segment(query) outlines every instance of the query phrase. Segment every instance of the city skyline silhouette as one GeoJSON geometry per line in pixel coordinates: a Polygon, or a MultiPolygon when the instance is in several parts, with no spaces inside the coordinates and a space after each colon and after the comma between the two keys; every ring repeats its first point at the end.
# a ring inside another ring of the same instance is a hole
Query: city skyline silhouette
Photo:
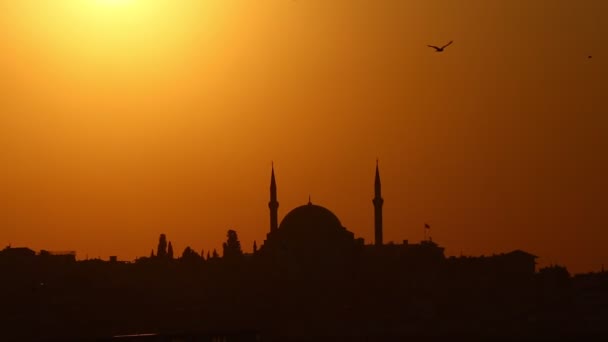
{"type": "Polygon", "coordinates": [[[0,274],[0,298],[6,306],[0,320],[14,341],[23,332],[30,339],[108,339],[115,335],[162,333],[165,339],[188,339],[191,333],[206,341],[348,337],[352,340],[446,340],[444,336],[484,338],[579,337],[600,332],[606,320],[606,265],[608,261],[608,134],[605,98],[608,69],[608,2],[601,0],[468,0],[466,4],[442,0],[269,0],[265,1],[113,0],[0,0],[0,274]]]}
{"type": "MultiPolygon", "coordinates": [[[[98,255],[85,253],[84,255],[77,253],[78,248],[69,248],[69,246],[60,246],[54,250],[67,250],[76,255],[79,260],[85,259],[106,259],[112,256],[124,261],[134,261],[138,258],[146,255],[146,250],[144,249],[138,252],[135,258],[124,257],[115,251],[111,252],[107,251],[99,251],[98,255]]],[[[383,227],[382,219],[383,213],[382,206],[384,202],[380,191],[379,160],[376,160],[374,195],[372,206],[374,208],[378,202],[380,206],[379,209],[372,209],[368,210],[369,214],[368,216],[372,216],[372,225],[377,226],[376,220],[380,220],[379,225],[383,227]]],[[[357,224],[358,232],[366,242],[375,243],[380,240],[380,244],[384,244],[383,233],[383,229],[377,230],[376,228],[372,229],[357,224]],[[371,236],[371,239],[365,239],[365,236],[371,236]]],[[[282,219],[279,215],[279,211],[277,199],[277,188],[274,161],[271,164],[271,191],[274,186],[274,202],[269,202],[269,207],[272,203],[276,203],[275,214],[271,218],[271,225],[277,225],[282,219]]],[[[425,241],[429,239],[430,226],[427,220],[421,222],[415,227],[409,227],[402,232],[414,232],[413,235],[419,237],[420,230],[424,232],[423,237],[418,240],[425,241]]],[[[195,247],[210,250],[218,250],[221,246],[221,242],[218,246],[202,243],[199,241],[177,241],[180,247],[185,243],[188,247],[192,245],[195,247]]],[[[518,248],[515,243],[500,250],[488,250],[487,248],[485,253],[478,253],[478,255],[501,253],[507,252],[518,248]]],[[[253,236],[251,241],[247,241],[243,249],[248,252],[253,250],[253,245],[261,240],[262,236],[253,236]]],[[[542,266],[561,265],[567,265],[560,260],[553,259],[538,263],[542,266]]],[[[404,239],[410,239],[411,237],[404,234],[388,241],[385,243],[393,244],[404,239]]],[[[453,247],[451,255],[456,256],[468,255],[475,256],[475,253],[463,253],[462,248],[458,253],[453,247]]],[[[15,245],[9,241],[8,246],[30,247],[27,243],[19,245],[15,245]]],[[[603,263],[599,263],[597,267],[587,271],[598,271],[602,267],[603,263]]],[[[308,198],[308,203],[311,204],[311,196],[309,193],[308,198]]],[[[41,250],[45,250],[49,247],[42,246],[41,250]]],[[[290,213],[287,207],[285,216],[290,213]]],[[[171,231],[171,229],[163,230],[164,231],[171,231]]]]}
{"type": "MultiPolygon", "coordinates": [[[[430,237],[416,244],[404,239],[401,243],[383,242],[383,198],[379,164],[375,167],[373,207],[375,240],[367,243],[348,230],[331,210],[311,202],[292,209],[279,221],[280,189],[273,164],[268,189],[268,225],[266,237],[259,246],[254,242],[252,254],[244,252],[237,231],[229,228],[221,251],[198,251],[188,246],[180,253],[174,250],[170,236],[162,233],[149,255],[127,263],[112,255],[108,260],[92,259],[77,261],[73,252],[34,251],[28,248],[9,246],[0,251],[0,273],[10,275],[0,283],[0,293],[11,295],[4,298],[4,308],[0,313],[3,338],[10,340],[107,341],[111,340],[198,341],[275,341],[294,340],[395,341],[409,338],[437,341],[453,338],[465,338],[470,341],[551,341],[600,340],[608,335],[605,328],[608,275],[605,271],[573,275],[560,264],[537,268],[537,256],[519,249],[493,255],[446,257],[443,248],[430,237]]],[[[424,230],[432,228],[425,222],[424,230]]]]}

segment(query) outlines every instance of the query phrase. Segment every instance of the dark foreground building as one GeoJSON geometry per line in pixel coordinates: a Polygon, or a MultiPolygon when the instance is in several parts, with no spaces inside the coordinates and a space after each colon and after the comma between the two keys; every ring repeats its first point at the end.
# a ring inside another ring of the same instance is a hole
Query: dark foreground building
{"type": "Polygon", "coordinates": [[[222,258],[215,252],[206,258],[187,248],[180,257],[174,257],[171,242],[162,234],[156,253],[131,263],[95,260],[76,261],[70,253],[61,257],[48,253],[36,253],[28,249],[8,248],[0,252],[0,292],[3,305],[0,315],[0,340],[113,340],[113,336],[132,340],[211,341],[325,341],[445,341],[457,339],[472,341],[536,341],[595,340],[607,336],[608,310],[604,304],[608,288],[605,276],[571,277],[564,268],[554,267],[535,271],[535,256],[521,250],[485,257],[444,257],[444,249],[429,239],[418,243],[384,243],[380,174],[376,166],[373,205],[375,242],[368,245],[343,226],[338,217],[326,208],[309,202],[292,210],[279,221],[276,178],[272,169],[269,204],[270,226],[264,243],[251,254],[243,254],[235,231],[229,231],[222,258]]]}

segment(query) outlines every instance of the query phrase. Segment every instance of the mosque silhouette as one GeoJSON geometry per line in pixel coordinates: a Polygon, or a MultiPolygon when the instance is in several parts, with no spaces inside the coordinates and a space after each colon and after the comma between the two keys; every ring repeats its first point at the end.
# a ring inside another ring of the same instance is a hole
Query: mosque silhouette
{"type": "MultiPolygon", "coordinates": [[[[445,260],[444,249],[429,239],[424,240],[419,243],[410,243],[406,240],[399,244],[391,243],[385,244],[383,240],[383,205],[382,188],[378,163],[376,163],[374,186],[374,196],[372,200],[374,217],[374,244],[365,244],[364,238],[356,238],[353,232],[344,227],[338,217],[329,209],[311,202],[295,208],[286,214],[279,225],[278,214],[279,206],[274,166],[271,171],[270,186],[270,199],[268,203],[270,215],[270,226],[264,242],[260,249],[255,251],[253,256],[258,257],[268,263],[289,265],[292,270],[301,269],[306,270],[308,275],[333,269],[340,272],[346,269],[359,268],[363,265],[370,263],[379,268],[397,262],[408,268],[436,267],[445,260]]],[[[522,267],[527,273],[535,271],[535,256],[524,252],[517,255],[523,257],[516,261],[520,264],[513,267],[522,267]]]]}
{"type": "Polygon", "coordinates": [[[222,255],[216,251],[198,254],[188,246],[176,257],[171,243],[162,233],[155,252],[131,262],[121,262],[115,256],[106,261],[96,259],[76,260],[74,252],[35,252],[28,248],[8,247],[0,251],[0,274],[7,275],[0,283],[0,294],[5,294],[0,319],[5,325],[0,335],[1,340],[115,340],[109,336],[122,335],[121,340],[188,341],[306,341],[310,340],[379,341],[415,340],[438,341],[461,337],[471,341],[493,340],[512,341],[563,340],[551,337],[574,336],[572,340],[592,340],[596,336],[605,336],[608,296],[606,272],[572,278],[564,267],[552,266],[536,271],[536,256],[521,250],[487,256],[445,256],[443,248],[429,238],[419,242],[385,243],[383,239],[383,200],[379,168],[376,162],[373,199],[374,241],[368,244],[348,230],[331,210],[310,201],[289,211],[279,223],[278,214],[279,203],[274,165],[270,171],[269,230],[259,249],[254,242],[254,253],[243,253],[236,230],[229,230],[222,255]]]}

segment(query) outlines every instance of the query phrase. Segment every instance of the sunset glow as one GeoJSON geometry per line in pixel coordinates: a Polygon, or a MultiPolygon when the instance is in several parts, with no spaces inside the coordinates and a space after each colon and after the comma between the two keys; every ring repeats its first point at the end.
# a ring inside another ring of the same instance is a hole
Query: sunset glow
{"type": "Polygon", "coordinates": [[[540,257],[539,264],[561,263],[576,271],[589,271],[608,263],[606,192],[608,122],[604,103],[608,65],[606,1],[498,0],[470,0],[462,8],[447,1],[270,0],[266,1],[186,0],[0,0],[0,248],[9,245],[54,250],[76,250],[78,258],[117,255],[126,261],[147,254],[160,233],[166,233],[180,252],[189,244],[196,250],[219,248],[229,228],[237,230],[246,251],[263,242],[268,229],[268,192],[271,161],[277,174],[279,218],[309,199],[332,210],[355,235],[373,241],[373,188],[375,160],[379,157],[384,191],[385,241],[422,240],[424,222],[430,222],[434,241],[446,247],[446,254],[488,254],[521,248],[540,257]],[[426,47],[454,42],[440,54],[426,47]]]}

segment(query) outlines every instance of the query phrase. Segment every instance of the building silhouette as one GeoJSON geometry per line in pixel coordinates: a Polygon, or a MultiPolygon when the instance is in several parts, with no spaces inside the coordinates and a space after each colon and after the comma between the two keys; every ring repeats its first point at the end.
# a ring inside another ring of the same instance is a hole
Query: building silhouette
{"type": "Polygon", "coordinates": [[[379,168],[376,162],[372,204],[374,241],[368,244],[346,228],[332,211],[311,201],[292,209],[279,221],[279,202],[274,164],[270,176],[269,229],[262,244],[254,243],[253,253],[243,253],[236,229],[228,229],[221,257],[214,248],[207,248],[207,257],[194,251],[191,244],[173,257],[172,244],[165,234],[160,234],[156,251],[133,262],[91,259],[77,261],[73,252],[51,252],[9,247],[0,251],[0,294],[5,294],[0,319],[4,324],[0,340],[105,340],[107,336],[152,333],[189,340],[202,340],[218,331],[236,341],[254,340],[323,340],[332,339],[360,341],[412,340],[443,341],[462,337],[468,340],[535,341],[571,334],[574,340],[594,340],[595,335],[607,336],[608,316],[608,285],[606,273],[571,277],[565,268],[554,266],[536,271],[536,255],[520,250],[486,256],[445,257],[443,247],[428,238],[415,244],[407,240],[397,243],[383,241],[383,202],[379,168]]]}
{"type": "Polygon", "coordinates": [[[409,268],[436,267],[444,260],[444,249],[431,241],[424,241],[415,245],[406,240],[401,244],[383,244],[383,225],[382,212],[383,202],[379,166],[376,162],[374,185],[373,209],[374,221],[374,243],[365,245],[363,238],[355,238],[355,234],[343,226],[340,220],[331,210],[311,202],[295,208],[288,212],[278,226],[278,208],[277,185],[273,164],[271,171],[269,208],[270,212],[270,229],[262,245],[254,255],[262,258],[267,263],[271,263],[277,268],[289,266],[291,270],[307,270],[308,274],[314,273],[325,274],[332,270],[336,272],[365,268],[382,268],[390,264],[399,263],[409,268]]]}

